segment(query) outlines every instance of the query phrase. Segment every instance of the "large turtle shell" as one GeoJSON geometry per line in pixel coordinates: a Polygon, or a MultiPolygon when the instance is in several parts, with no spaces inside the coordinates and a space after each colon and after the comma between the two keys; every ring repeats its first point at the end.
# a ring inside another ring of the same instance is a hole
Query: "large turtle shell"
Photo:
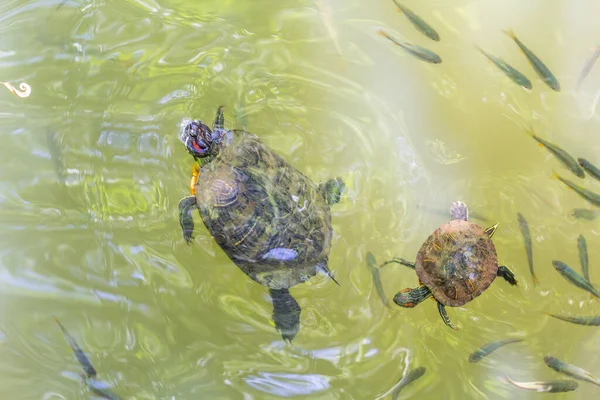
{"type": "Polygon", "coordinates": [[[232,260],[252,279],[272,289],[287,288],[307,280],[316,274],[318,267],[327,263],[332,234],[330,209],[323,194],[311,180],[288,163],[251,133],[240,130],[234,130],[227,133],[223,139],[218,155],[201,167],[196,188],[196,199],[203,222],[217,243],[232,260]]]}
{"type": "Polygon", "coordinates": [[[416,262],[416,272],[421,283],[427,286],[431,291],[434,298],[442,304],[455,307],[463,305],[478,296],[489,287],[497,275],[498,265],[496,250],[492,241],[480,226],[471,222],[460,220],[452,220],[434,231],[423,244],[417,255],[416,262]]]}

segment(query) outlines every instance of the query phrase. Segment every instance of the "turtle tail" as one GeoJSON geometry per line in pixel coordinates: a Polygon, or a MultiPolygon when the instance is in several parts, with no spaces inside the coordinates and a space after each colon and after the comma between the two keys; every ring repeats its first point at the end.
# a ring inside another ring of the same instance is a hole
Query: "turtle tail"
{"type": "Polygon", "coordinates": [[[301,309],[298,303],[291,295],[288,289],[268,289],[272,298],[274,308],[272,316],[275,326],[282,336],[285,341],[291,342],[300,330],[300,317],[301,309]]]}

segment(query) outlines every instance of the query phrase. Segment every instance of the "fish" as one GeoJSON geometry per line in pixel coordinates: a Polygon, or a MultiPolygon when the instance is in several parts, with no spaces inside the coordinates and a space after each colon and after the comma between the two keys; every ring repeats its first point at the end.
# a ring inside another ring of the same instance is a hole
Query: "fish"
{"type": "Polygon", "coordinates": [[[435,64],[438,64],[442,62],[442,60],[440,56],[432,51],[417,45],[412,44],[407,42],[403,43],[389,35],[386,31],[380,30],[379,34],[388,39],[403,49],[410,54],[423,61],[435,64]]]}
{"type": "Polygon", "coordinates": [[[559,180],[573,190],[580,196],[585,199],[592,204],[596,206],[600,207],[600,194],[591,191],[579,186],[573,182],[563,178],[554,171],[553,172],[553,177],[559,180]]]}
{"type": "Polygon", "coordinates": [[[524,382],[520,382],[514,381],[509,378],[505,376],[506,381],[516,387],[523,389],[539,392],[547,392],[552,393],[573,391],[577,389],[579,385],[577,382],[570,380],[560,380],[544,381],[524,382]]]}
{"type": "Polygon", "coordinates": [[[576,208],[572,211],[571,215],[576,218],[578,219],[595,220],[598,216],[600,213],[600,211],[581,208],[576,208]]]}
{"type": "Polygon", "coordinates": [[[46,137],[48,149],[51,158],[53,163],[55,172],[58,180],[61,184],[66,184],[66,179],[65,168],[64,164],[62,147],[59,139],[56,134],[52,131],[48,129],[46,132],[46,137]]]}
{"type": "Polygon", "coordinates": [[[591,316],[573,317],[561,316],[547,313],[547,315],[557,319],[579,325],[590,326],[600,326],[600,316],[591,316]]]}
{"type": "Polygon", "coordinates": [[[600,379],[596,377],[587,371],[571,364],[566,363],[552,356],[544,356],[544,361],[549,367],[558,372],[573,378],[581,380],[600,386],[600,379]]]}
{"type": "Polygon", "coordinates": [[[537,285],[539,282],[535,274],[534,269],[533,263],[532,242],[530,232],[527,221],[521,213],[517,213],[518,223],[519,221],[519,227],[523,237],[526,252],[530,271],[534,285],[537,285]]]}
{"type": "Polygon", "coordinates": [[[529,49],[518,39],[512,30],[505,30],[504,33],[508,35],[517,44],[528,60],[537,74],[549,87],[555,91],[560,92],[560,85],[556,78],[541,60],[529,49]]]}
{"type": "Polygon", "coordinates": [[[114,400],[119,400],[120,397],[108,390],[108,385],[102,381],[96,380],[97,372],[83,351],[57,318],[55,316],[54,319],[63,333],[76,358],[82,367],[85,374],[84,376],[86,384],[91,391],[105,399],[114,400]]]}
{"type": "Polygon", "coordinates": [[[582,234],[577,239],[580,262],[582,269],[583,277],[590,283],[589,274],[589,263],[587,247],[586,241],[582,234]]]}
{"type": "Polygon", "coordinates": [[[546,140],[536,135],[532,128],[530,126],[526,131],[526,133],[539,143],[540,146],[545,148],[549,151],[565,166],[573,173],[580,178],[585,178],[585,172],[579,164],[576,159],[563,149],[557,145],[546,140]]]}
{"type": "Polygon", "coordinates": [[[600,171],[597,167],[587,160],[582,158],[578,158],[577,160],[579,164],[590,176],[599,181],[600,181],[600,171]]]}
{"type": "Polygon", "coordinates": [[[474,363],[479,361],[499,348],[509,344],[514,343],[522,342],[524,339],[505,339],[507,340],[502,340],[491,342],[481,347],[469,355],[469,362],[474,363]]]}
{"type": "Polygon", "coordinates": [[[367,267],[371,273],[374,285],[379,296],[383,303],[386,307],[390,308],[390,304],[384,292],[380,276],[379,269],[376,263],[376,260],[372,253],[367,252],[367,267]]]}
{"type": "Polygon", "coordinates": [[[596,47],[595,47],[594,51],[590,57],[589,57],[580,74],[579,78],[577,82],[576,88],[578,91],[581,85],[581,84],[585,78],[588,74],[600,55],[600,46],[596,47]]]}
{"type": "Polygon", "coordinates": [[[412,370],[407,373],[396,385],[392,393],[392,400],[398,399],[400,392],[407,386],[411,383],[417,380],[424,375],[426,371],[426,367],[419,367],[412,370]]]}
{"type": "Polygon", "coordinates": [[[343,58],[343,54],[339,42],[338,38],[338,34],[333,25],[332,20],[332,9],[329,0],[318,0],[316,4],[319,15],[324,26],[339,56],[343,58]]]}
{"type": "Polygon", "coordinates": [[[78,345],[72,336],[68,332],[57,318],[53,318],[59,327],[62,331],[76,358],[82,367],[84,371],[87,378],[95,378],[97,374],[95,369],[83,351],[78,345]]]}
{"type": "Polygon", "coordinates": [[[600,298],[600,293],[592,284],[579,274],[564,263],[557,260],[553,260],[552,263],[556,270],[566,279],[574,285],[593,294],[595,297],[600,298]]]}
{"type": "Polygon", "coordinates": [[[417,30],[432,40],[436,41],[440,41],[440,37],[436,30],[433,28],[411,10],[405,6],[401,4],[396,0],[393,0],[395,4],[403,14],[404,14],[417,30]]]}
{"type": "Polygon", "coordinates": [[[526,76],[516,69],[507,63],[501,58],[493,55],[487,52],[478,46],[476,46],[481,53],[485,56],[495,65],[510,78],[513,82],[522,87],[526,89],[532,89],[533,86],[531,82],[526,76]]]}

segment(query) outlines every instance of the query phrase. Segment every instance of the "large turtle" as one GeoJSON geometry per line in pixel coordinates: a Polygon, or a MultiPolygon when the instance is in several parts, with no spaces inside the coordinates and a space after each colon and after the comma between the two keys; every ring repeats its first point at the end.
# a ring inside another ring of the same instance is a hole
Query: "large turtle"
{"type": "Polygon", "coordinates": [[[394,298],[394,302],[401,307],[412,308],[431,296],[437,301],[439,313],[447,326],[457,330],[446,313],[445,306],[457,307],[463,305],[477,297],[488,288],[498,275],[513,285],[517,284],[514,274],[505,266],[499,266],[495,247],[491,239],[497,228],[498,223],[484,230],[478,225],[468,221],[468,208],[463,202],[454,202],[451,208],[452,220],[444,224],[432,233],[422,245],[417,255],[415,265],[398,257],[385,263],[396,262],[415,269],[421,286],[413,289],[407,288],[397,293],[394,298]]]}
{"type": "Polygon", "coordinates": [[[179,204],[180,222],[185,240],[190,244],[194,227],[192,211],[197,208],[206,227],[216,242],[237,266],[252,279],[268,288],[273,302],[273,321],[285,340],[291,341],[299,331],[300,307],[289,291],[290,287],[306,281],[320,271],[325,273],[334,280],[327,267],[332,235],[330,205],[339,202],[344,185],[341,179],[332,179],[318,186],[260,141],[258,137],[243,130],[225,130],[223,110],[220,106],[212,130],[202,122],[186,120],[182,124],[180,139],[195,160],[190,187],[193,195],[182,199],[179,204]]]}

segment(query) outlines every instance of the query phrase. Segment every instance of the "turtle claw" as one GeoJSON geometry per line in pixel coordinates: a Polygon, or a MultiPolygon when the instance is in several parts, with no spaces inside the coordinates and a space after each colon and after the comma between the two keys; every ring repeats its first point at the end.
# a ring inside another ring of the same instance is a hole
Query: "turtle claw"
{"type": "Polygon", "coordinates": [[[193,239],[194,223],[192,215],[192,211],[197,208],[196,198],[193,196],[189,196],[180,200],[179,205],[179,219],[180,225],[182,229],[184,239],[189,246],[193,239]]]}

